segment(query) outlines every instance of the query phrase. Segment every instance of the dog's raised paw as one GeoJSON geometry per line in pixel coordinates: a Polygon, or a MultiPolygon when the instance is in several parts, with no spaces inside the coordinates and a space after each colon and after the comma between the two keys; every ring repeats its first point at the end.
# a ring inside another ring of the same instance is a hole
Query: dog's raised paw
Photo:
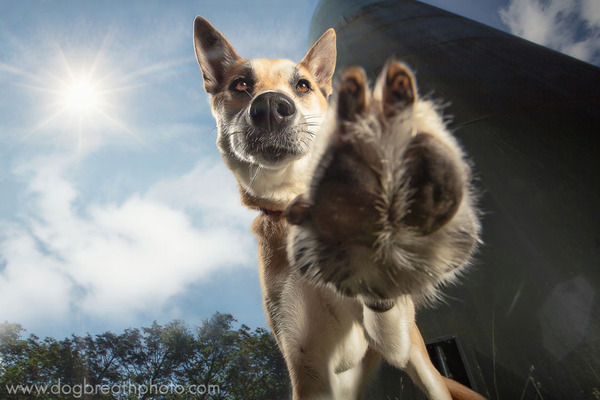
{"type": "Polygon", "coordinates": [[[405,107],[414,103],[417,97],[415,80],[413,75],[409,69],[400,63],[394,62],[390,62],[386,70],[385,77],[385,85],[383,89],[383,110],[386,118],[390,118],[394,116],[405,107]]]}
{"type": "Polygon", "coordinates": [[[396,60],[386,64],[373,89],[369,90],[366,74],[360,67],[352,67],[342,75],[334,104],[321,133],[320,143],[323,148],[317,149],[309,191],[298,198],[288,207],[287,218],[292,225],[288,242],[289,261],[309,280],[334,286],[341,294],[379,300],[392,299],[402,294],[411,294],[418,300],[435,297],[439,285],[454,278],[468,261],[479,236],[479,224],[473,204],[470,180],[470,169],[456,140],[447,130],[433,102],[419,100],[415,77],[408,67],[396,60]]]}
{"type": "Polygon", "coordinates": [[[412,139],[405,153],[405,178],[410,191],[408,196],[406,212],[402,219],[405,224],[413,228],[422,235],[428,235],[445,225],[455,214],[461,201],[465,188],[462,172],[459,165],[454,162],[446,145],[430,133],[420,133],[412,139]]]}

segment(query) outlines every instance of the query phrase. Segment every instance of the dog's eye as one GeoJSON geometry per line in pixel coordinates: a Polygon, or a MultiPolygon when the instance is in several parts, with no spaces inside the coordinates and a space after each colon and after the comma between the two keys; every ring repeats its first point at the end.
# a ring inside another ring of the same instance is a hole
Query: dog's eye
{"type": "Polygon", "coordinates": [[[244,79],[240,78],[234,81],[231,86],[232,90],[238,91],[239,92],[243,92],[247,90],[248,89],[248,85],[246,81],[244,79]]]}
{"type": "Polygon", "coordinates": [[[296,90],[301,93],[308,93],[311,89],[310,84],[307,80],[303,79],[300,79],[296,85],[296,90]]]}

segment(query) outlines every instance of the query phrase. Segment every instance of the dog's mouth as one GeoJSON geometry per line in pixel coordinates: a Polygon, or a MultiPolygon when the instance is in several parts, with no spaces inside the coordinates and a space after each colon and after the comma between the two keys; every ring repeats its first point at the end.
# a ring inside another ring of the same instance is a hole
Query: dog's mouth
{"type": "Polygon", "coordinates": [[[283,162],[292,159],[302,156],[302,152],[298,149],[294,149],[290,148],[274,146],[266,146],[256,153],[255,152],[255,157],[259,158],[263,163],[275,165],[283,162]]]}
{"type": "Polygon", "coordinates": [[[291,162],[305,155],[309,151],[308,146],[301,144],[309,142],[301,139],[302,132],[297,132],[292,129],[278,132],[274,131],[259,131],[255,129],[250,129],[245,136],[245,143],[240,143],[243,148],[245,153],[252,157],[255,161],[265,167],[274,167],[291,162]]]}

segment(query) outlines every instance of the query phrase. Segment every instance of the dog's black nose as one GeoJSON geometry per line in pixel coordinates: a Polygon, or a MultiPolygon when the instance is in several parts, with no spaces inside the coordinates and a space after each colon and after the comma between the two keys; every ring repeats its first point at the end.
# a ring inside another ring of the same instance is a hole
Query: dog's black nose
{"type": "Polygon", "coordinates": [[[296,108],[293,100],[285,94],[277,92],[265,92],[256,97],[253,101],[250,107],[249,113],[252,124],[257,127],[267,130],[279,130],[287,124],[292,121],[296,112],[296,108]]]}

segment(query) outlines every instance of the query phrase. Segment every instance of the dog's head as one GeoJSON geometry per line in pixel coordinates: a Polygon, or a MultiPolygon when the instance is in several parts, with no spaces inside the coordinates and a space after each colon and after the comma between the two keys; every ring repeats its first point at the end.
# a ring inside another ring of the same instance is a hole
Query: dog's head
{"type": "Polygon", "coordinates": [[[316,42],[299,63],[286,60],[246,59],[240,57],[221,33],[202,17],[197,17],[194,24],[194,40],[196,56],[203,74],[204,88],[211,98],[212,111],[217,123],[218,133],[217,145],[225,162],[233,172],[242,188],[254,196],[278,203],[283,207],[304,189],[306,171],[315,136],[327,109],[327,98],[332,92],[332,80],[336,59],[335,32],[331,28],[316,42]]]}

